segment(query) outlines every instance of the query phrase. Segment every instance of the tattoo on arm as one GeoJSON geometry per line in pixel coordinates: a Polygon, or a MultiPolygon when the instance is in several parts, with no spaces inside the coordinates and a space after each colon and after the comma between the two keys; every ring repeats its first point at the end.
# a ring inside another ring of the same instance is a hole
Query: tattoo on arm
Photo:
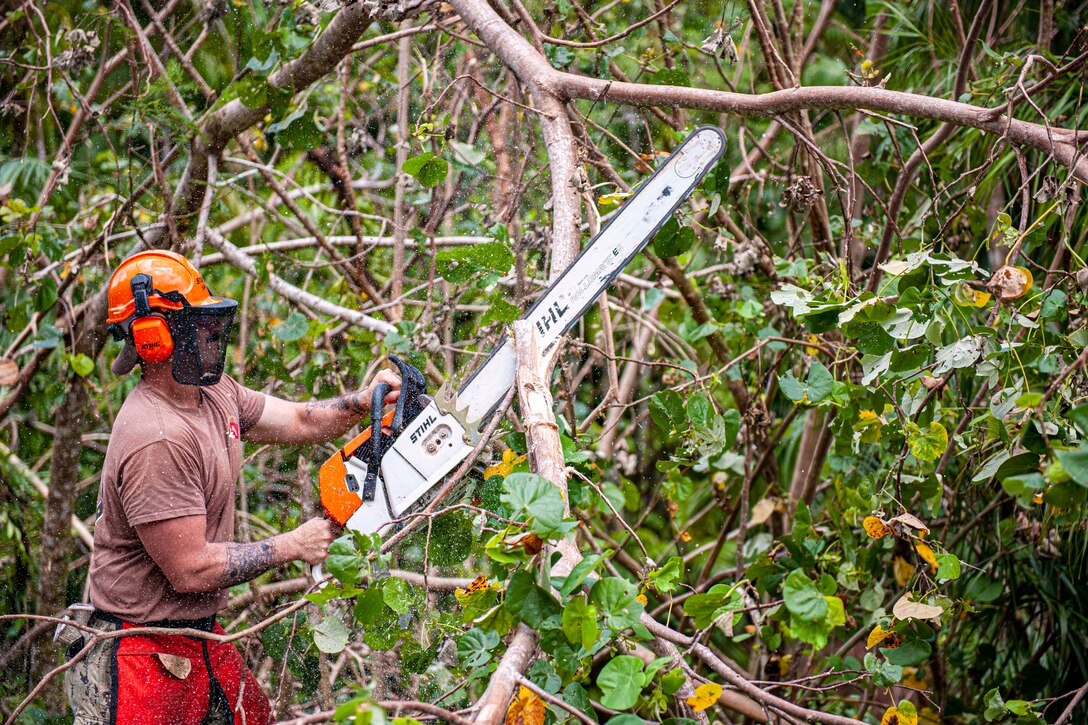
{"type": "Polygon", "coordinates": [[[328,409],[360,415],[366,414],[369,410],[368,402],[361,400],[360,394],[356,392],[330,399],[310,401],[306,403],[304,411],[306,419],[312,419],[317,411],[323,409],[328,409]]]}
{"type": "Polygon", "coordinates": [[[268,540],[249,543],[226,543],[226,562],[218,583],[221,588],[229,587],[252,579],[270,569],[275,565],[275,554],[273,544],[268,540]]]}

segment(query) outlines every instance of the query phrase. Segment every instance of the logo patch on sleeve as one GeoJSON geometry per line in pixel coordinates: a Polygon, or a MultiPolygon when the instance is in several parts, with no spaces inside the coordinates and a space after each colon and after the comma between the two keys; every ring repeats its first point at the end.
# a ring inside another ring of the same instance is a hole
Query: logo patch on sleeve
{"type": "Polygon", "coordinates": [[[237,422],[233,420],[229,422],[228,427],[227,434],[229,438],[236,440],[240,440],[240,431],[239,426],[237,422]]]}

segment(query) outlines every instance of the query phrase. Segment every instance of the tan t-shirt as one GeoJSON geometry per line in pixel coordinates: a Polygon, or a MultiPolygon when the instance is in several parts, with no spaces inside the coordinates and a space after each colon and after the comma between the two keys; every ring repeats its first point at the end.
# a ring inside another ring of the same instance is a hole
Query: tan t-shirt
{"type": "Polygon", "coordinates": [[[135,623],[175,619],[196,619],[214,614],[225,606],[228,590],[205,593],[178,593],[143,547],[134,526],[189,515],[206,515],[206,541],[225,542],[233,540],[235,485],[241,468],[242,452],[241,436],[258,421],[264,409],[265,395],[245,388],[225,374],[217,385],[202,387],[201,403],[196,409],[182,409],[141,380],[125,401],[116,418],[106,454],[100,486],[89,581],[90,601],[98,608],[135,623]]]}

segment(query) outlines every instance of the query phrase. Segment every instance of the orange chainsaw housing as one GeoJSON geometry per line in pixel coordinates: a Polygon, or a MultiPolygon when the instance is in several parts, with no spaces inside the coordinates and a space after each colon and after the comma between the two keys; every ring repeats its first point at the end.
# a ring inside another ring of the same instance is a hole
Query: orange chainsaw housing
{"type": "MultiPolygon", "coordinates": [[[[353,492],[347,487],[345,460],[352,455],[362,446],[370,441],[372,428],[368,425],[365,430],[336,452],[320,467],[318,476],[319,482],[320,499],[327,517],[343,527],[360,506],[362,501],[358,493],[353,492]]],[[[396,409],[392,409],[382,417],[383,427],[390,426],[396,409]]]]}

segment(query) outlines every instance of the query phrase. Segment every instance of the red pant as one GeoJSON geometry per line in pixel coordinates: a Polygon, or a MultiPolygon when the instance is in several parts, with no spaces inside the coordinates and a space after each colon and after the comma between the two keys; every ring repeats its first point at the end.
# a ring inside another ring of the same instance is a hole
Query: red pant
{"type": "MultiPolygon", "coordinates": [[[[101,656],[89,656],[73,669],[69,693],[76,716],[76,723],[136,725],[268,725],[272,720],[270,703],[233,643],[224,643],[178,635],[132,635],[104,641],[101,656]],[[102,686],[91,688],[97,681],[102,686]],[[109,694],[100,698],[97,693],[109,694]]],[[[96,624],[96,628],[117,629],[115,622],[96,624]]],[[[224,634],[222,627],[217,622],[210,628],[213,633],[224,634]]],[[[138,626],[124,621],[122,629],[131,629],[138,626]]]]}

